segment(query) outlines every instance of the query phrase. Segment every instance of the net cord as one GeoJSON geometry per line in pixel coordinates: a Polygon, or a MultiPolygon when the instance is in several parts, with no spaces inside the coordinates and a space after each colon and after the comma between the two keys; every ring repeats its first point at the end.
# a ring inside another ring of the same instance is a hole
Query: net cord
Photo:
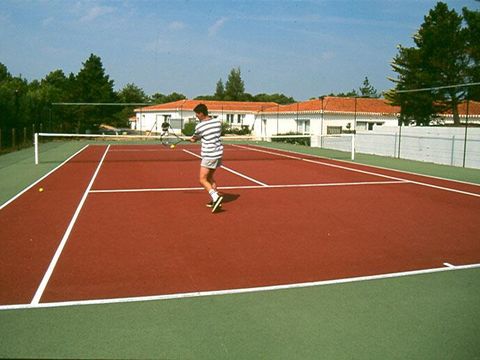
{"type": "MultiPolygon", "coordinates": [[[[40,162],[39,146],[40,146],[40,138],[74,138],[97,139],[146,139],[164,141],[161,135],[113,135],[91,134],[77,134],[55,133],[34,133],[34,162],[37,166],[40,162]]],[[[266,141],[270,142],[274,139],[291,138],[302,138],[315,136],[312,134],[306,134],[302,135],[281,135],[257,136],[253,135],[237,136],[222,136],[222,140],[227,141],[240,141],[244,140],[259,141],[266,141]]],[[[175,134],[174,136],[178,142],[183,141],[187,141],[192,137],[188,136],[180,136],[175,134]]],[[[350,134],[347,136],[352,136],[351,155],[353,161],[354,158],[354,137],[350,134]]]]}

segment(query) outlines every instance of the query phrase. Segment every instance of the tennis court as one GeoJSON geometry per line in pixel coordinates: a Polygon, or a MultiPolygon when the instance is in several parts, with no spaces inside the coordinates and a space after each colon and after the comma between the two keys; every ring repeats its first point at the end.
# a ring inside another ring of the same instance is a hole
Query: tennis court
{"type": "Polygon", "coordinates": [[[182,145],[172,149],[156,145],[119,145],[89,145],[1,209],[0,230],[2,239],[0,309],[4,310],[84,304],[98,304],[179,298],[296,288],[480,267],[480,221],[480,186],[328,159],[255,145],[229,144],[225,146],[224,164],[217,174],[217,181],[226,199],[221,212],[213,214],[204,205],[210,199],[197,183],[199,146],[182,145]]]}

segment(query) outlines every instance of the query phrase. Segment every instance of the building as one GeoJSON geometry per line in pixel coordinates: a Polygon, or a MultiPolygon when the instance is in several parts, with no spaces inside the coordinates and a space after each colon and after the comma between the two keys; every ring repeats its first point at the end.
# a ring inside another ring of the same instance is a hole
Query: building
{"type": "Polygon", "coordinates": [[[174,131],[180,133],[185,123],[196,120],[195,114],[193,110],[197,104],[203,103],[208,107],[210,116],[219,118],[224,122],[235,128],[240,128],[243,126],[254,127],[256,114],[266,109],[278,105],[273,102],[247,102],[225,101],[193,100],[186,99],[173,102],[135,109],[136,114],[135,119],[130,119],[131,128],[135,130],[150,132],[161,132],[161,124],[165,121],[169,122],[174,131]]]}
{"type": "MultiPolygon", "coordinates": [[[[135,118],[130,120],[132,129],[148,132],[160,132],[161,125],[164,121],[168,121],[176,132],[180,133],[185,123],[196,120],[193,110],[196,105],[200,103],[207,105],[211,116],[217,117],[234,128],[249,127],[254,135],[261,137],[267,137],[278,134],[296,133],[321,135],[336,134],[348,132],[364,132],[372,131],[376,127],[385,126],[389,127],[398,126],[398,120],[400,113],[400,107],[391,105],[386,99],[325,96],[317,99],[286,105],[282,105],[272,102],[246,102],[224,101],[190,100],[183,100],[135,109],[135,118]]],[[[463,123],[467,117],[470,124],[480,123],[480,102],[470,101],[468,105],[464,103],[460,104],[458,110],[463,123]]],[[[453,115],[447,112],[437,119],[435,123],[446,124],[453,124],[453,115]]]]}
{"type": "Polygon", "coordinates": [[[347,131],[372,130],[374,126],[397,125],[400,107],[390,105],[385,99],[338,97],[325,96],[321,98],[288,105],[278,105],[260,112],[256,116],[260,118],[261,127],[259,135],[268,137],[277,134],[284,134],[290,132],[321,135],[336,134],[347,131]]]}

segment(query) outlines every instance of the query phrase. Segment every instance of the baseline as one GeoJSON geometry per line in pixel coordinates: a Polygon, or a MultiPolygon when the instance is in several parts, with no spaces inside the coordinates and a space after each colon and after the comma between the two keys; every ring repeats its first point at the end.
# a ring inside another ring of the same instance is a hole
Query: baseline
{"type": "Polygon", "coordinates": [[[5,310],[14,310],[61,307],[87,305],[98,305],[140,302],[178,299],[239,294],[303,288],[320,286],[333,285],[388,279],[428,274],[451,271],[456,271],[480,268],[480,263],[455,266],[444,262],[444,267],[408,271],[365,276],[354,277],[312,282],[297,283],[269,286],[223,290],[205,291],[173,294],[133,297],[105,299],[87,300],[29,304],[5,305],[0,305],[0,311],[5,310]]]}

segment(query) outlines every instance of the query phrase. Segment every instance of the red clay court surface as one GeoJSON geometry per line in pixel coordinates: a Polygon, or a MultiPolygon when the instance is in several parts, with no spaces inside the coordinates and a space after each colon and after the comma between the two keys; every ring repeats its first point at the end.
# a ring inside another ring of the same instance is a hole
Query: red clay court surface
{"type": "Polygon", "coordinates": [[[282,286],[318,282],[449,267],[476,266],[480,263],[480,186],[427,177],[263,148],[225,145],[224,168],[219,169],[216,176],[225,198],[222,211],[213,215],[205,205],[209,196],[198,186],[199,146],[179,146],[174,149],[145,145],[141,146],[90,146],[0,210],[0,308],[31,307],[52,303],[123,299],[282,286]]]}

